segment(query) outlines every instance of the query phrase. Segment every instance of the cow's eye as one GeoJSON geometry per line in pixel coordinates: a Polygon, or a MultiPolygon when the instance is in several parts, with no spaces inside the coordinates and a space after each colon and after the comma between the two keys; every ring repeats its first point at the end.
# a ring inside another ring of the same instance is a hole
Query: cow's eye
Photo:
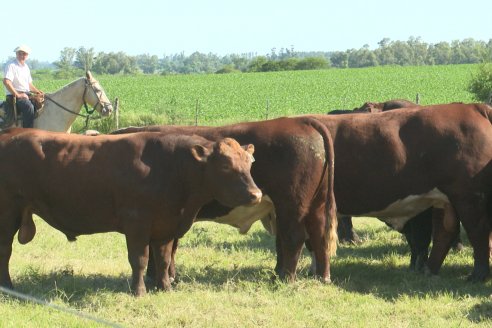
{"type": "Polygon", "coordinates": [[[233,168],[229,165],[222,165],[222,171],[226,172],[230,172],[232,169],[233,168]]]}

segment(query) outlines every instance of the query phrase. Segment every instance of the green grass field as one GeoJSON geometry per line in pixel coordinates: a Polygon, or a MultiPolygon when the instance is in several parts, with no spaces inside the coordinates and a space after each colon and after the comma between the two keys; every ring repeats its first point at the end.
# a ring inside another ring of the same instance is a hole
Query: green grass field
{"type": "MultiPolygon", "coordinates": [[[[197,121],[199,125],[217,125],[243,121],[253,121],[282,116],[309,113],[323,113],[335,109],[350,109],[358,107],[367,101],[383,101],[391,99],[403,98],[414,101],[419,93],[421,104],[428,104],[452,102],[473,102],[472,96],[466,89],[470,80],[477,69],[478,65],[457,65],[451,66],[393,67],[379,67],[363,69],[335,69],[316,71],[303,71],[231,74],[159,76],[155,75],[123,76],[95,76],[100,82],[110,99],[120,98],[120,126],[156,124],[173,124],[192,125],[197,121]]],[[[53,92],[72,81],[62,80],[38,80],[37,85],[46,92],[53,92]]],[[[112,119],[92,122],[91,127],[106,132],[114,128],[112,119]]],[[[83,120],[79,118],[74,126],[74,132],[83,128],[83,120]]]]}
{"type": "MultiPolygon", "coordinates": [[[[465,281],[472,268],[471,249],[465,236],[465,250],[459,253],[451,252],[447,257],[439,277],[429,277],[408,271],[409,255],[401,235],[372,218],[356,218],[354,224],[363,241],[361,245],[341,245],[337,255],[332,262],[332,284],[324,285],[308,276],[309,258],[306,252],[301,259],[297,283],[285,284],[271,280],[275,261],[274,239],[257,223],[248,235],[240,235],[233,228],[218,224],[202,222],[195,224],[183,239],[177,254],[178,283],[171,292],[152,292],[142,298],[134,298],[129,292],[130,267],[127,260],[125,241],[123,235],[111,233],[80,237],[75,243],[67,242],[64,235],[36,219],[38,233],[33,242],[24,246],[14,242],[14,252],[11,261],[11,274],[18,291],[35,296],[59,306],[73,308],[96,317],[127,327],[469,327],[492,327],[491,281],[476,285],[465,281]]],[[[24,302],[1,294],[0,327],[98,327],[102,324],[56,310],[24,302]]]]}
{"type": "MultiPolygon", "coordinates": [[[[451,252],[446,259],[439,277],[430,277],[408,271],[409,253],[402,236],[372,217],[354,219],[354,226],[364,241],[361,245],[340,245],[338,254],[332,261],[332,284],[324,285],[308,276],[309,258],[305,252],[300,260],[297,283],[285,284],[271,280],[275,263],[275,241],[256,223],[249,235],[240,235],[231,227],[210,223],[198,223],[184,236],[177,254],[178,283],[170,293],[150,292],[146,297],[134,298],[129,292],[130,269],[123,235],[111,233],[80,237],[76,243],[68,243],[64,235],[37,219],[38,234],[31,243],[22,246],[15,240],[10,270],[16,290],[64,308],[69,308],[126,327],[444,327],[492,327],[492,282],[473,284],[465,281],[473,266],[472,251],[464,235],[466,249],[461,253],[451,252]]],[[[195,112],[198,108],[198,125],[215,125],[305,113],[323,113],[333,109],[354,108],[366,101],[381,101],[397,98],[413,100],[418,92],[422,104],[474,101],[466,89],[476,65],[425,67],[386,67],[361,69],[218,75],[160,76],[96,76],[110,98],[119,97],[121,106],[120,126],[152,124],[195,124],[195,112]]],[[[0,293],[0,327],[101,327],[105,325],[72,314],[23,301],[0,293]]],[[[55,91],[70,81],[58,80],[41,80],[36,84],[47,93],[55,91]]],[[[90,123],[91,127],[106,131],[113,129],[112,119],[90,123]]],[[[78,120],[75,131],[83,125],[78,120]]]]}

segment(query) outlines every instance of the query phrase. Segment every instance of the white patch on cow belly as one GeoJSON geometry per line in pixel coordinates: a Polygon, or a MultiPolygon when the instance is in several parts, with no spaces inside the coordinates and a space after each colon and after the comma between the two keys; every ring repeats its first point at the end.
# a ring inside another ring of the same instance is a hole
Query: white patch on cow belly
{"type": "Polygon", "coordinates": [[[448,197],[436,188],[424,194],[418,195],[411,195],[406,197],[391,204],[381,211],[376,211],[364,214],[366,216],[376,217],[391,225],[394,229],[401,230],[407,221],[430,207],[444,208],[445,204],[450,204],[448,197]]]}
{"type": "Polygon", "coordinates": [[[261,202],[259,204],[251,206],[242,206],[236,207],[230,211],[227,215],[220,217],[210,219],[206,219],[218,223],[228,224],[237,228],[241,234],[246,234],[249,230],[254,222],[272,217],[275,217],[274,211],[275,213],[273,202],[268,195],[263,195],[261,202]]]}

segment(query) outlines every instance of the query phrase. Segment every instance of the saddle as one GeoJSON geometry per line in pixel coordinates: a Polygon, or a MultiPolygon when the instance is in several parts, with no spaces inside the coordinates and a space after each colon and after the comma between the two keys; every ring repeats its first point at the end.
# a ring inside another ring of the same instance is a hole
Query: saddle
{"type": "MultiPolygon", "coordinates": [[[[5,129],[14,126],[22,126],[22,114],[18,111],[14,114],[14,108],[13,97],[6,97],[6,100],[2,102],[0,100],[0,129],[5,129]]],[[[29,99],[34,106],[35,112],[35,118],[42,114],[44,107],[44,101],[45,103],[44,95],[40,94],[30,93],[29,95],[29,99]]]]}

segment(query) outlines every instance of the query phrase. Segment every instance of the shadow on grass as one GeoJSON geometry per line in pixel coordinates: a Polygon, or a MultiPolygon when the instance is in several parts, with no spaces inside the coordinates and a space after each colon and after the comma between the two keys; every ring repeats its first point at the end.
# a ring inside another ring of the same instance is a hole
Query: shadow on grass
{"type": "Polygon", "coordinates": [[[14,284],[15,290],[21,293],[35,295],[49,295],[48,298],[59,297],[67,301],[78,301],[83,297],[103,291],[110,291],[118,293],[130,293],[129,283],[131,278],[130,274],[117,276],[110,276],[101,274],[81,275],[74,275],[73,272],[67,272],[62,270],[45,274],[41,274],[30,272],[21,275],[17,275],[14,284]]]}
{"type": "Polygon", "coordinates": [[[486,321],[490,321],[492,318],[492,299],[491,301],[489,297],[489,300],[483,302],[472,307],[469,311],[467,315],[468,320],[472,321],[470,322],[478,323],[486,321]]]}
{"type": "Polygon", "coordinates": [[[219,249],[229,249],[254,251],[259,250],[270,252],[275,254],[275,236],[271,235],[264,230],[258,230],[250,232],[244,235],[239,234],[235,229],[231,229],[231,233],[238,236],[231,241],[225,240],[219,235],[215,235],[211,232],[202,228],[195,228],[193,236],[185,240],[180,240],[180,247],[193,247],[204,246],[213,247],[219,249]]]}

